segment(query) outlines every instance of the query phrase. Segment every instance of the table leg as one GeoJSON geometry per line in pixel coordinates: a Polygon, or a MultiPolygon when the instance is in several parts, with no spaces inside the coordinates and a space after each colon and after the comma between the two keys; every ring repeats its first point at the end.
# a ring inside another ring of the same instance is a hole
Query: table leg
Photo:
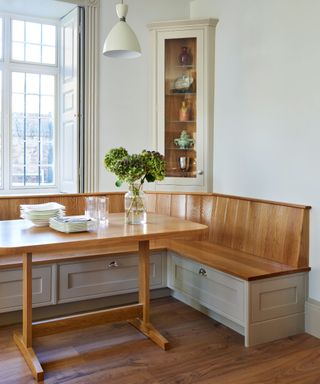
{"type": "Polygon", "coordinates": [[[32,347],[32,253],[24,253],[23,256],[23,309],[22,330],[22,334],[16,331],[14,334],[14,339],[16,344],[20,350],[28,365],[33,375],[37,381],[41,381],[44,377],[44,373],[39,361],[32,347]]]}
{"type": "Polygon", "coordinates": [[[150,296],[149,283],[150,275],[149,271],[150,267],[149,257],[150,251],[149,245],[149,241],[140,241],[139,244],[139,303],[143,305],[143,310],[142,319],[129,320],[131,321],[129,322],[159,346],[166,351],[169,347],[169,342],[151,325],[149,321],[150,305],[150,296]]]}

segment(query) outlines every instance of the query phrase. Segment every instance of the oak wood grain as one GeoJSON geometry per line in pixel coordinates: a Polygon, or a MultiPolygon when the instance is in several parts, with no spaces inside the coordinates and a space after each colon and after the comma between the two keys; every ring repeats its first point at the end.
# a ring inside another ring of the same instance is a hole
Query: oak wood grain
{"type": "Polygon", "coordinates": [[[167,216],[155,214],[149,214],[147,224],[143,225],[126,225],[123,213],[114,214],[109,214],[109,224],[105,226],[101,226],[95,231],[68,234],[58,232],[48,227],[35,227],[23,220],[16,220],[0,221],[0,255],[16,255],[16,254],[30,251],[34,252],[61,251],[68,251],[76,249],[80,251],[86,249],[108,247],[109,245],[136,241],[153,240],[162,239],[182,235],[191,235],[203,232],[208,228],[205,225],[167,216]]]}
{"type": "MultiPolygon", "coordinates": [[[[185,217],[193,221],[203,223],[209,227],[208,232],[201,234],[194,234],[193,238],[197,240],[202,239],[238,251],[249,254],[293,267],[309,267],[309,261],[308,253],[309,247],[309,214],[310,206],[293,204],[218,194],[214,193],[185,193],[185,217]]],[[[171,205],[179,203],[179,217],[183,216],[182,208],[183,194],[171,192],[156,192],[157,204],[153,207],[157,213],[168,213],[170,206],[170,215],[177,210],[171,205]]],[[[149,192],[148,195],[154,196],[155,192],[149,192]]]]}
{"type": "Polygon", "coordinates": [[[105,324],[109,322],[118,322],[127,320],[132,318],[141,317],[143,312],[143,308],[142,304],[131,304],[133,305],[122,306],[122,307],[103,310],[82,314],[71,315],[56,319],[52,319],[36,322],[33,323],[33,335],[36,337],[42,336],[84,328],[93,326],[94,325],[105,324]]]}
{"type": "Polygon", "coordinates": [[[168,249],[182,256],[193,260],[197,262],[208,266],[220,271],[248,281],[284,275],[285,274],[295,273],[309,271],[311,267],[293,267],[287,264],[283,264],[267,259],[257,257],[253,254],[246,253],[206,241],[169,240],[167,245],[168,249]]]}
{"type": "Polygon", "coordinates": [[[32,278],[29,277],[32,276],[32,253],[23,253],[23,287],[22,291],[23,295],[23,326],[22,331],[23,341],[26,347],[27,348],[32,347],[32,278]]]}
{"type": "MultiPolygon", "coordinates": [[[[156,327],[171,340],[172,348],[165,353],[126,323],[110,324],[43,337],[35,340],[35,348],[45,370],[45,384],[95,384],[99,383],[118,384],[213,384],[314,384],[320,382],[320,340],[308,334],[302,334],[254,347],[247,348],[243,346],[243,337],[235,332],[186,305],[171,298],[163,298],[151,302],[151,319],[156,327]]],[[[11,337],[14,327],[0,328],[0,382],[6,384],[30,384],[34,382],[30,372],[11,337]]]]}

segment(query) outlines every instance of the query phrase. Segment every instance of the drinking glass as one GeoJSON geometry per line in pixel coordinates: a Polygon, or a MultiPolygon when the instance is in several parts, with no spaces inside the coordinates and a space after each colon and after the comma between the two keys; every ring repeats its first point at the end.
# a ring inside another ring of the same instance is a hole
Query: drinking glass
{"type": "Polygon", "coordinates": [[[92,196],[88,196],[90,197],[85,197],[85,216],[89,219],[97,220],[97,202],[96,197],[92,196]]]}
{"type": "Polygon", "coordinates": [[[100,222],[105,222],[108,220],[109,210],[109,199],[110,198],[102,196],[104,197],[97,197],[97,217],[100,222]]]}

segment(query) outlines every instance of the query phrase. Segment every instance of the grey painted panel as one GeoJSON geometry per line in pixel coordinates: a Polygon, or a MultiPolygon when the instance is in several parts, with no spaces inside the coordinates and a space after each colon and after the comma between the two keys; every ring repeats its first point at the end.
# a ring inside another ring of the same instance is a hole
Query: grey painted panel
{"type": "MultiPolygon", "coordinates": [[[[0,270],[0,312],[7,312],[21,309],[22,305],[22,270],[20,269],[0,270]]],[[[39,267],[33,267],[33,305],[34,307],[52,304],[53,297],[52,292],[52,266],[41,266],[39,267]]]]}
{"type": "Polygon", "coordinates": [[[242,325],[244,324],[244,281],[235,278],[226,274],[217,271],[209,267],[174,256],[172,256],[171,260],[169,276],[169,287],[193,298],[203,305],[230,319],[235,322],[242,325]],[[203,275],[199,274],[199,271],[205,274],[203,275]]]}
{"type": "MultiPolygon", "coordinates": [[[[80,262],[66,263],[58,265],[58,303],[79,300],[83,300],[95,297],[100,297],[131,292],[138,290],[138,280],[139,264],[137,255],[128,255],[126,256],[113,256],[80,262]]],[[[159,288],[164,286],[163,275],[163,256],[160,252],[150,256],[150,284],[151,288],[159,288]]]]}

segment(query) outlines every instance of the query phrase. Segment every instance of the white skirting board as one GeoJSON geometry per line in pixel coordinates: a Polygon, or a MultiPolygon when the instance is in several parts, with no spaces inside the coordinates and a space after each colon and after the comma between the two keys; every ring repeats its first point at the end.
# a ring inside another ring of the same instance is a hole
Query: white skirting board
{"type": "Polygon", "coordinates": [[[305,306],[305,328],[306,332],[318,338],[320,338],[320,302],[310,298],[306,301],[305,306]]]}

